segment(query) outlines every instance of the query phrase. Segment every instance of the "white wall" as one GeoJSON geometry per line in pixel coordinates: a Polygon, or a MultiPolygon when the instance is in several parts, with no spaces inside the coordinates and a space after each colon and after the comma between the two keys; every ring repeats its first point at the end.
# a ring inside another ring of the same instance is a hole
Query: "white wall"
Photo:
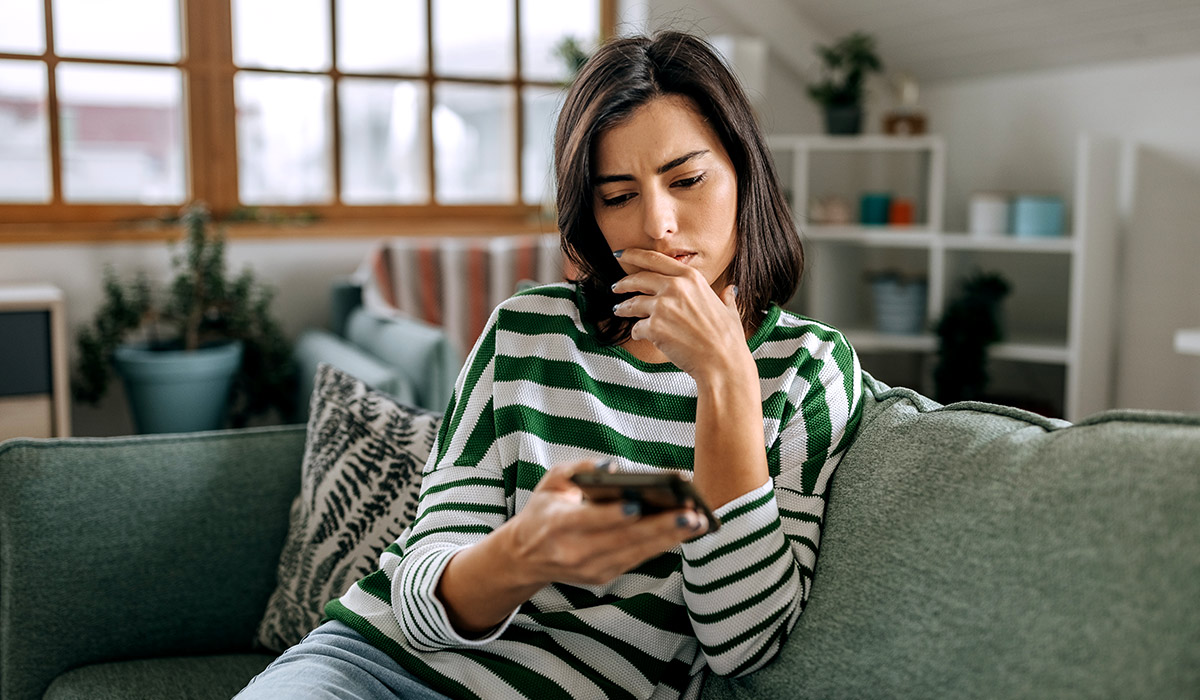
{"type": "Polygon", "coordinates": [[[998,189],[1020,192],[1051,192],[1072,195],[1075,136],[1081,132],[1112,134],[1128,144],[1123,201],[1119,203],[1124,221],[1119,289],[1117,353],[1114,406],[1200,411],[1200,358],[1175,354],[1172,339],[1176,328],[1200,326],[1200,128],[1200,53],[1178,57],[935,84],[924,87],[921,100],[930,117],[931,129],[947,139],[947,227],[965,229],[966,202],[973,190],[998,189]]]}
{"type": "MultiPolygon", "coordinates": [[[[1118,318],[1113,406],[1200,411],[1200,357],[1176,355],[1171,338],[1178,327],[1200,327],[1200,127],[1200,53],[1176,57],[922,85],[921,104],[930,118],[930,130],[947,139],[947,229],[966,229],[966,203],[972,191],[986,189],[1073,194],[1076,135],[1082,132],[1112,134],[1127,143],[1124,196],[1120,203],[1124,224],[1119,289],[1120,307],[1111,310],[1118,318]]],[[[762,119],[769,133],[820,133],[819,113],[803,89],[815,66],[813,46],[833,38],[782,0],[761,0],[750,5],[742,0],[629,0],[621,12],[652,30],[665,24],[706,34],[743,34],[764,37],[770,45],[770,73],[762,119]]],[[[876,132],[891,95],[877,79],[870,86],[866,131],[876,132]]]]}
{"type": "MultiPolygon", "coordinates": [[[[288,336],[294,338],[306,327],[328,328],[330,284],[336,277],[352,273],[376,241],[359,237],[342,240],[312,239],[284,240],[231,240],[227,245],[227,260],[230,272],[239,272],[248,264],[261,280],[276,289],[274,308],[288,336]]],[[[167,244],[157,243],[21,245],[0,245],[0,284],[18,284],[24,282],[52,283],[63,290],[66,300],[66,318],[72,341],[70,356],[75,361],[74,335],[77,327],[90,321],[100,303],[102,272],[110,264],[124,280],[143,270],[155,281],[169,280],[169,257],[167,244]]],[[[114,383],[108,396],[95,408],[75,403],[71,409],[74,435],[108,435],[132,433],[134,429],[118,383],[114,383]]]]}
{"type": "Polygon", "coordinates": [[[805,92],[806,76],[817,65],[811,46],[828,39],[809,24],[784,0],[755,0],[753,13],[747,13],[745,0],[656,0],[649,2],[629,1],[619,4],[619,34],[628,34],[670,29],[690,32],[707,37],[722,35],[759,37],[767,40],[769,46],[764,96],[751,95],[760,111],[759,119],[767,133],[815,132],[821,128],[820,113],[805,92]]]}

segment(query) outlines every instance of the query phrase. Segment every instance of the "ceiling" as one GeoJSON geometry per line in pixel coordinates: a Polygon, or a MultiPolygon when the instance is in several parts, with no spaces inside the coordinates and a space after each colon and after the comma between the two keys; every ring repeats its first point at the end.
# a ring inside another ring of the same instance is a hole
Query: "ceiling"
{"type": "Polygon", "coordinates": [[[1200,51],[1200,0],[786,0],[808,23],[827,36],[840,37],[858,29],[874,35],[887,72],[907,72],[922,81],[944,80],[1096,63],[1160,57],[1200,51]]]}

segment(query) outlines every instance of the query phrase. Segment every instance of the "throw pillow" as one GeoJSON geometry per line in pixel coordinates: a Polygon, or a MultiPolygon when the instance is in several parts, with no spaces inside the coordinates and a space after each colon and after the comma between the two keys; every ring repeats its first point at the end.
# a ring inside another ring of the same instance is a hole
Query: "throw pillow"
{"type": "Polygon", "coordinates": [[[415,516],[422,472],[440,423],[440,414],[400,404],[329,364],[319,364],[311,400],[306,444],[301,470],[301,490],[291,506],[289,527],[278,566],[278,581],[258,630],[258,643],[279,652],[299,642],[322,619],[324,604],[342,594],[355,581],[377,569],[380,552],[397,539],[415,516]]]}

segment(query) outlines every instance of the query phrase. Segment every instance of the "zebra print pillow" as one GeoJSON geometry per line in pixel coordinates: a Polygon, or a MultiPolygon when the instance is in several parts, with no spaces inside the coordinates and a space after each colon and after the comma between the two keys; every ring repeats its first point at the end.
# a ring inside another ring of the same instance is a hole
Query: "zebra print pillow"
{"type": "Polygon", "coordinates": [[[400,404],[329,364],[319,364],[310,407],[306,446],[301,471],[301,490],[291,507],[288,532],[278,566],[278,581],[258,630],[258,641],[269,650],[281,651],[299,642],[321,620],[325,603],[341,595],[352,583],[377,569],[380,552],[398,538],[415,516],[422,471],[440,424],[440,415],[400,404]]]}

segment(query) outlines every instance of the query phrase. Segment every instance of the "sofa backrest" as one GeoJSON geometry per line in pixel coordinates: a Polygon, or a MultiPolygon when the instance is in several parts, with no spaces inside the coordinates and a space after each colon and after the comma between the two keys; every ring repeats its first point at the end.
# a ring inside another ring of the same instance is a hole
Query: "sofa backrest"
{"type": "Polygon", "coordinates": [[[275,576],[292,500],[298,492],[305,426],[278,427],[154,436],[107,438],[17,439],[0,444],[0,697],[15,700],[40,697],[54,677],[71,668],[94,662],[163,656],[249,651],[275,576]]]}
{"type": "Polygon", "coordinates": [[[709,679],[706,698],[931,698],[1200,697],[1200,425],[1200,415],[1109,411],[1072,426],[1011,408],[968,402],[943,407],[907,389],[890,389],[870,379],[861,430],[833,478],[811,600],[778,659],[745,679],[709,679]]]}

